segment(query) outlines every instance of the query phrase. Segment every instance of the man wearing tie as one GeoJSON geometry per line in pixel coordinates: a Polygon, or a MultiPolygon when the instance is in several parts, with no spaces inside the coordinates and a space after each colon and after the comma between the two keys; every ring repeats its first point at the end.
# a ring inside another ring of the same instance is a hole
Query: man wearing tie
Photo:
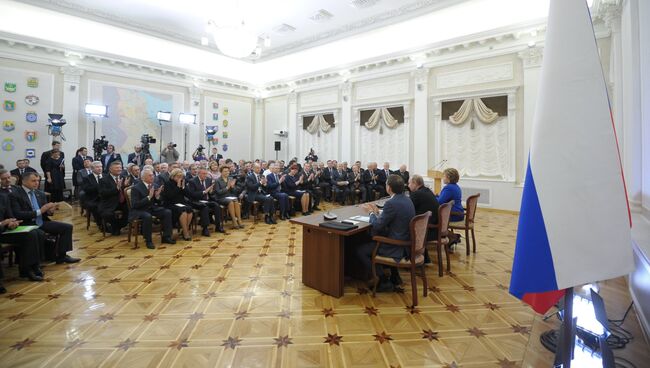
{"type": "Polygon", "coordinates": [[[246,203],[249,208],[248,213],[250,213],[250,207],[255,200],[262,205],[265,216],[265,224],[277,224],[273,218],[273,199],[270,194],[264,194],[263,189],[266,184],[266,178],[260,175],[261,168],[260,164],[256,163],[247,175],[245,183],[246,187],[247,197],[246,203]]]}
{"type": "Polygon", "coordinates": [[[92,173],[92,160],[89,156],[83,160],[83,168],[77,172],[75,176],[78,187],[79,187],[78,196],[77,198],[80,200],[80,204],[82,208],[86,208],[84,206],[85,193],[84,192],[84,181],[86,177],[92,173]]]}
{"type": "Polygon", "coordinates": [[[133,147],[135,152],[129,154],[128,157],[128,163],[132,163],[141,167],[143,166],[145,162],[145,157],[146,159],[144,152],[142,152],[142,147],[141,145],[137,145],[133,147]]]}
{"type": "Polygon", "coordinates": [[[28,164],[29,160],[25,159],[21,159],[16,161],[16,169],[11,170],[11,176],[13,176],[17,178],[16,183],[16,185],[21,185],[21,179],[22,175],[26,172],[36,172],[36,170],[28,166],[28,164]]]}
{"type": "Polygon", "coordinates": [[[11,206],[13,214],[18,220],[22,220],[22,225],[36,225],[46,233],[59,236],[56,246],[56,264],[80,262],[80,258],[73,258],[65,253],[72,250],[72,238],[73,226],[70,224],[50,220],[49,216],[53,214],[54,210],[58,209],[58,204],[54,203],[48,203],[44,193],[38,189],[40,182],[40,178],[39,174],[30,172],[23,175],[22,180],[22,187],[17,190],[10,195],[11,206]]]}
{"type": "Polygon", "coordinates": [[[320,175],[319,180],[319,187],[320,187],[325,200],[329,201],[331,197],[332,183],[333,172],[335,171],[332,165],[332,161],[328,160],[327,163],[327,167],[323,168],[320,175]]]}
{"type": "Polygon", "coordinates": [[[383,167],[383,171],[385,178],[387,178],[393,173],[390,169],[390,166],[389,162],[384,162],[383,167]]]}
{"type": "Polygon", "coordinates": [[[289,213],[290,207],[288,195],[285,193],[281,192],[281,186],[285,179],[284,175],[282,176],[279,175],[279,167],[277,163],[273,163],[270,168],[271,172],[266,177],[267,182],[266,189],[269,194],[274,198],[278,200],[280,208],[281,218],[282,220],[286,220],[290,219],[289,213]]]}
{"type": "Polygon", "coordinates": [[[11,185],[11,179],[12,175],[5,169],[0,169],[0,194],[4,194],[9,195],[18,189],[19,189],[19,187],[15,185],[11,185]]]}
{"type": "Polygon", "coordinates": [[[338,166],[337,171],[334,171],[332,179],[334,190],[336,196],[336,200],[344,207],[346,200],[349,194],[349,182],[347,173],[342,162],[338,166]]]}
{"type": "Polygon", "coordinates": [[[99,189],[103,168],[100,161],[93,161],[89,173],[84,176],[82,182],[82,202],[85,210],[92,214],[96,224],[100,228],[102,227],[101,220],[101,216],[99,210],[99,189]]]}
{"type": "Polygon", "coordinates": [[[110,229],[104,229],[105,231],[110,230],[113,235],[119,235],[122,227],[126,226],[128,217],[128,209],[123,191],[125,184],[124,179],[119,177],[122,171],[122,165],[121,161],[113,161],[108,169],[108,172],[101,176],[99,183],[99,196],[100,200],[98,206],[98,210],[100,215],[107,223],[110,229]],[[115,211],[121,211],[118,213],[115,211]]]}
{"type": "Polygon", "coordinates": [[[123,162],[119,153],[115,152],[115,148],[114,145],[110,144],[107,147],[107,153],[103,154],[101,158],[101,162],[103,163],[105,172],[108,172],[112,162],[116,161],[120,163],[120,165],[123,165],[123,162]]]}
{"type": "Polygon", "coordinates": [[[76,152],[75,157],[73,157],[72,162],[73,173],[72,175],[74,190],[74,194],[75,198],[79,199],[79,191],[81,190],[82,182],[78,180],[78,172],[84,169],[84,160],[88,159],[87,152],[87,147],[80,147],[76,152]]]}
{"type": "Polygon", "coordinates": [[[384,197],[386,193],[385,189],[386,177],[382,171],[377,169],[377,164],[374,162],[370,162],[368,165],[368,169],[364,171],[364,180],[367,184],[367,192],[368,200],[373,200],[374,190],[380,193],[380,197],[384,197]]]}
{"type": "Polygon", "coordinates": [[[141,221],[142,234],[145,239],[147,249],[155,249],[152,240],[152,216],[157,217],[160,221],[163,232],[162,239],[162,243],[171,244],[177,243],[172,238],[172,217],[171,210],[160,206],[159,203],[162,186],[155,189],[153,183],[154,179],[152,170],[147,168],[143,170],[140,181],[131,188],[131,210],[129,213],[129,221],[133,221],[137,219],[141,221]]]}
{"type": "Polygon", "coordinates": [[[225,234],[225,229],[223,228],[221,210],[214,197],[214,189],[216,184],[209,176],[206,168],[199,169],[198,176],[186,183],[192,207],[200,211],[200,217],[201,225],[203,229],[202,236],[211,236],[208,229],[212,215],[214,215],[216,230],[225,234]]]}

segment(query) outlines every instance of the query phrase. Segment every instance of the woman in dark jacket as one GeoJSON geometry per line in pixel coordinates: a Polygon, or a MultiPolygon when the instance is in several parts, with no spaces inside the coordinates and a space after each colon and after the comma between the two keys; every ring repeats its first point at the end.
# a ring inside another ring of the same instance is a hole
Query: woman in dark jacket
{"type": "Polygon", "coordinates": [[[226,207],[228,212],[233,220],[233,228],[245,228],[241,222],[241,205],[239,201],[239,193],[237,193],[235,188],[236,180],[229,177],[230,173],[230,168],[226,165],[220,166],[220,177],[215,181],[216,185],[214,192],[218,203],[226,207]]]}
{"type": "Polygon", "coordinates": [[[304,182],[305,178],[303,173],[298,174],[298,165],[294,163],[290,167],[289,172],[282,184],[283,190],[287,195],[292,196],[299,200],[301,204],[302,214],[305,216],[310,214],[309,210],[310,198],[309,193],[299,189],[299,186],[304,182]]]}
{"type": "Polygon", "coordinates": [[[186,198],[185,179],[184,173],[181,169],[177,168],[171,171],[169,181],[165,184],[161,194],[162,201],[164,206],[172,211],[172,218],[174,223],[176,224],[180,223],[183,234],[183,240],[190,241],[192,240],[191,234],[189,229],[193,215],[193,211],[189,202],[186,198]]]}
{"type": "Polygon", "coordinates": [[[58,202],[63,201],[63,189],[65,189],[65,182],[64,178],[65,172],[64,164],[61,158],[61,153],[57,150],[53,150],[49,158],[46,163],[45,169],[45,173],[51,196],[51,202],[58,202]]]}

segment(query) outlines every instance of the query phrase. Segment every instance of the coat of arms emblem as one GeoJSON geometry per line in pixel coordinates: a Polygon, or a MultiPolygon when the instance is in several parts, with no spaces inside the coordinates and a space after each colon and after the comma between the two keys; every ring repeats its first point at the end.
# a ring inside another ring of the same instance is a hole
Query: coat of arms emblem
{"type": "Polygon", "coordinates": [[[37,113],[35,112],[27,112],[26,115],[26,121],[32,123],[36,122],[38,117],[37,113]]]}
{"type": "Polygon", "coordinates": [[[6,131],[13,131],[15,128],[15,122],[13,121],[3,121],[2,126],[3,130],[6,131]]]}
{"type": "Polygon", "coordinates": [[[39,79],[34,77],[27,79],[27,86],[31,88],[37,88],[39,85],[39,79]]]}
{"type": "Polygon", "coordinates": [[[29,95],[25,97],[25,101],[28,105],[32,106],[38,104],[40,100],[40,99],[38,96],[34,95],[29,95]]]}
{"type": "Polygon", "coordinates": [[[4,85],[4,90],[11,93],[16,92],[16,83],[9,82],[5,82],[4,85]]]}
{"type": "Polygon", "coordinates": [[[37,132],[34,130],[26,130],[24,134],[25,139],[29,142],[34,142],[37,138],[37,132]]]}
{"type": "Polygon", "coordinates": [[[5,111],[14,111],[15,109],[15,101],[9,100],[4,100],[3,107],[5,111]]]}

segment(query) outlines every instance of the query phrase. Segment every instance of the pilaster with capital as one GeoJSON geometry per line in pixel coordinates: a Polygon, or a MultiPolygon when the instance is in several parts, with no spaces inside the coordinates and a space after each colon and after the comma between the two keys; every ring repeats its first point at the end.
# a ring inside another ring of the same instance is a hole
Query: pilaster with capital
{"type": "MultiPolygon", "coordinates": [[[[340,85],[341,103],[341,119],[340,128],[337,133],[339,137],[339,157],[341,161],[352,161],[353,159],[360,159],[357,157],[353,157],[354,148],[353,145],[353,138],[355,135],[355,131],[353,130],[352,117],[352,100],[351,96],[352,84],[348,81],[340,85]]],[[[355,144],[359,144],[358,139],[355,144]]]]}
{"type": "Polygon", "coordinates": [[[419,68],[412,72],[412,76],[415,85],[414,98],[413,131],[413,148],[409,154],[409,164],[411,172],[422,175],[426,175],[429,165],[429,156],[428,151],[430,146],[429,141],[429,128],[428,89],[428,84],[430,72],[430,68],[419,68]]]}
{"type": "MultiPolygon", "coordinates": [[[[72,157],[76,149],[82,146],[92,147],[92,136],[93,132],[92,121],[90,121],[86,124],[80,124],[80,121],[85,121],[89,120],[80,107],[80,102],[79,87],[84,70],[80,68],[71,66],[65,66],[60,68],[60,72],[63,76],[62,105],[62,112],[68,124],[63,128],[63,132],[65,139],[63,146],[63,150],[68,152],[69,157],[72,157]]],[[[71,177],[73,170],[67,170],[66,174],[71,177]]],[[[100,131],[98,126],[98,135],[100,131]]]]}
{"type": "MultiPolygon", "coordinates": [[[[543,47],[534,47],[528,48],[518,53],[519,58],[522,60],[523,68],[523,153],[524,159],[522,163],[523,167],[519,167],[517,172],[521,173],[525,173],[528,154],[530,148],[532,135],[532,130],[535,108],[537,100],[543,54],[543,47]]],[[[525,176],[522,174],[520,178],[515,178],[520,182],[524,182],[525,176]]],[[[513,106],[509,103],[509,109],[513,106]]],[[[509,100],[512,98],[509,95],[509,100]]]]}

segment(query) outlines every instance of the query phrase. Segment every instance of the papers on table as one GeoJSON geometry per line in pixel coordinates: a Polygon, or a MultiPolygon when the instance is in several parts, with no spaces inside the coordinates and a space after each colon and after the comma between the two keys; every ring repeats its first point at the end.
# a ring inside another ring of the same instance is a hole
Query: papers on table
{"type": "Polygon", "coordinates": [[[18,226],[14,229],[5,231],[1,234],[25,233],[39,228],[38,226],[18,226]]]}
{"type": "Polygon", "coordinates": [[[361,215],[357,216],[350,217],[350,220],[354,220],[358,221],[367,222],[369,223],[370,221],[370,217],[368,216],[359,216],[361,215]]]}

